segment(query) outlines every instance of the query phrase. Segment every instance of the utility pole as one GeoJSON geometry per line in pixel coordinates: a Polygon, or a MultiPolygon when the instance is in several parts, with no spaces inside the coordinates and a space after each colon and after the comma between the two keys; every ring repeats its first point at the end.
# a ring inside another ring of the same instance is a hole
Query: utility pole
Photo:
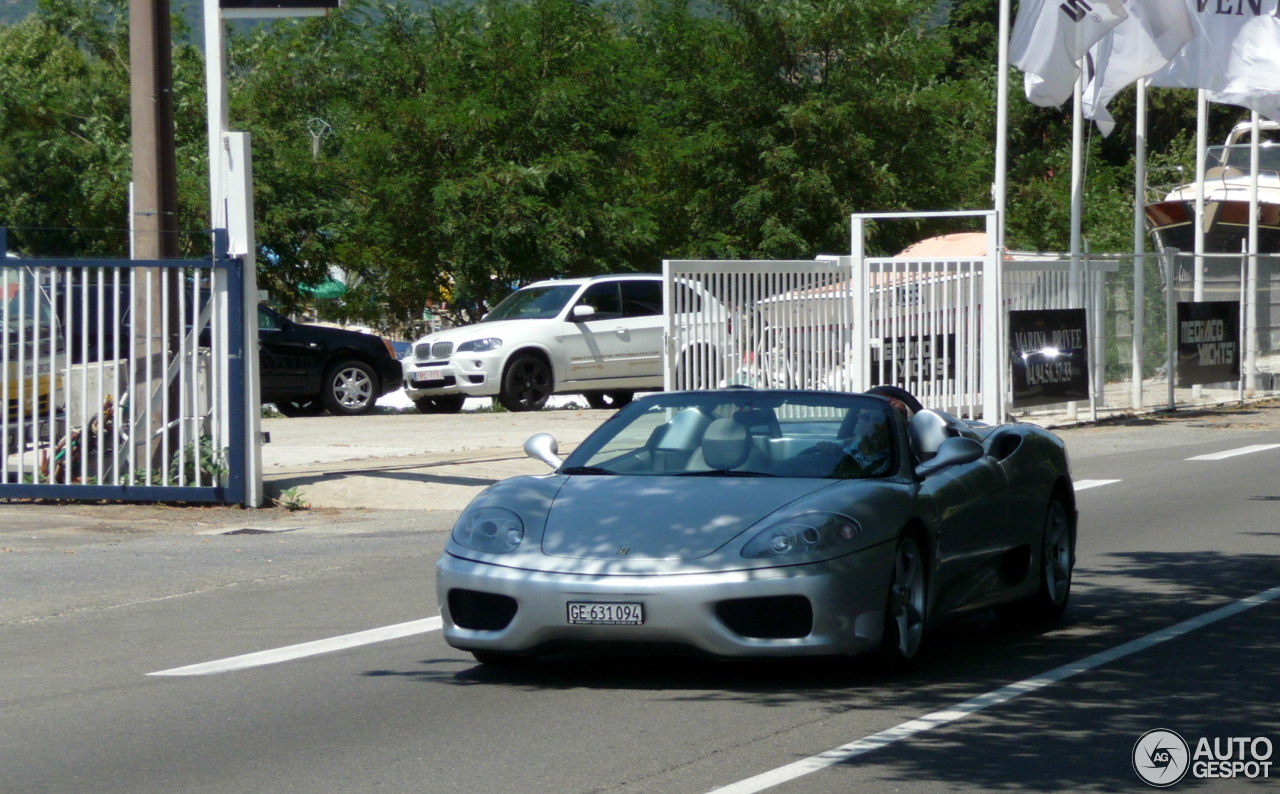
{"type": "MultiPolygon", "coordinates": [[[[168,0],[130,0],[130,67],[134,212],[135,259],[176,258],[178,251],[177,193],[170,16],[168,0]]],[[[132,348],[129,355],[139,363],[131,399],[131,413],[147,428],[145,456],[148,486],[152,469],[169,464],[158,459],[162,412],[153,408],[153,396],[157,398],[165,382],[166,340],[162,296],[176,296],[175,284],[164,290],[165,275],[158,267],[139,270],[132,281],[132,348]]],[[[169,335],[182,330],[174,327],[169,335]]]]}

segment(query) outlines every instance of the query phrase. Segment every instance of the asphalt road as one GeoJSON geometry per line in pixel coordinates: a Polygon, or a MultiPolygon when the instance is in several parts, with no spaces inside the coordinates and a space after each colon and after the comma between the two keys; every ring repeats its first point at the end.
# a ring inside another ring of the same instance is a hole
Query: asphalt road
{"type": "MultiPolygon", "coordinates": [[[[209,676],[154,676],[150,673],[436,616],[433,567],[454,514],[398,512],[296,519],[301,528],[285,533],[219,535],[229,526],[137,535],[32,529],[33,537],[0,533],[0,561],[0,792],[463,792],[701,792],[729,786],[1128,643],[1280,585],[1280,447],[1211,461],[1186,458],[1280,441],[1280,430],[1183,435],[1150,426],[1137,442],[1083,443],[1073,457],[1076,480],[1117,480],[1080,491],[1079,558],[1068,619],[1053,630],[1006,627],[987,614],[937,628],[916,671],[889,678],[848,662],[724,663],[678,658],[551,658],[523,671],[485,669],[445,644],[436,631],[209,676]]],[[[840,763],[760,789],[780,792],[1062,790],[1144,790],[1130,764],[1134,742],[1147,730],[1166,727],[1188,737],[1268,737],[1280,748],[1280,599],[1262,604],[840,763]]],[[[1276,781],[1188,779],[1176,787],[1213,791],[1276,786],[1276,781]]]]}

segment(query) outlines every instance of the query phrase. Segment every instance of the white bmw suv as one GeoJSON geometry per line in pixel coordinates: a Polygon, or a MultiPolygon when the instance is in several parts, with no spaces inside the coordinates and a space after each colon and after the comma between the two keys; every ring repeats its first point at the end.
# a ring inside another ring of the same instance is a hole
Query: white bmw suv
{"type": "Polygon", "coordinates": [[[509,411],[539,410],[553,393],[582,393],[593,408],[618,407],[629,402],[636,391],[662,389],[662,352],[664,325],[661,275],[634,275],[540,281],[512,293],[476,324],[438,332],[419,339],[402,362],[406,392],[422,412],[452,413],[460,410],[466,397],[492,396],[509,411]]]}

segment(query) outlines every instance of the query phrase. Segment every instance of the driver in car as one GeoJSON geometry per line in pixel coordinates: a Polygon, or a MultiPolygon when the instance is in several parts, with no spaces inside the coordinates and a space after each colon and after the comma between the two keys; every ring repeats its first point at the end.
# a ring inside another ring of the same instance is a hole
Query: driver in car
{"type": "Polygon", "coordinates": [[[848,438],[841,441],[823,441],[816,444],[816,452],[827,454],[843,454],[836,467],[833,476],[842,477],[863,477],[884,474],[890,463],[889,426],[882,411],[871,409],[863,409],[859,413],[853,434],[848,438]]]}

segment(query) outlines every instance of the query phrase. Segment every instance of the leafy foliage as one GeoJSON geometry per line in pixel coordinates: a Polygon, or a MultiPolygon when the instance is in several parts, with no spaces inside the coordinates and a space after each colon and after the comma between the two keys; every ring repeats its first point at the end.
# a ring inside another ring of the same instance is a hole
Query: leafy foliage
{"type": "MultiPolygon", "coordinates": [[[[419,320],[426,303],[446,301],[458,319],[473,319],[512,289],[535,278],[658,268],[663,258],[792,258],[848,250],[850,212],[990,207],[994,148],[995,0],[646,0],[595,3],[576,0],[487,0],[411,5],[404,0],[354,0],[334,16],[233,30],[230,40],[232,125],[253,133],[260,282],[288,306],[303,302],[298,288],[323,282],[333,265],[345,269],[350,284],[338,312],[376,326],[406,330],[419,320]]],[[[19,244],[52,252],[123,253],[125,238],[89,230],[123,226],[129,173],[127,34],[124,0],[41,0],[39,13],[12,27],[0,26],[0,224],[72,229],[57,233],[18,232],[19,244]]],[[[1059,251],[1067,246],[1070,172],[1070,110],[1042,110],[1020,100],[1016,71],[1010,113],[1008,242],[1012,247],[1059,251]]],[[[1120,126],[1110,139],[1089,135],[1085,230],[1094,251],[1132,247],[1132,90],[1112,104],[1120,126]]],[[[176,19],[175,73],[181,213],[184,229],[207,223],[203,62],[176,19]]],[[[1157,91],[1152,93],[1151,165],[1189,165],[1192,159],[1193,92],[1157,91]]],[[[871,231],[872,251],[885,254],[956,226],[922,222],[884,224],[871,231]]],[[[1212,135],[1219,140],[1239,114],[1216,106],[1212,135]]]]}

